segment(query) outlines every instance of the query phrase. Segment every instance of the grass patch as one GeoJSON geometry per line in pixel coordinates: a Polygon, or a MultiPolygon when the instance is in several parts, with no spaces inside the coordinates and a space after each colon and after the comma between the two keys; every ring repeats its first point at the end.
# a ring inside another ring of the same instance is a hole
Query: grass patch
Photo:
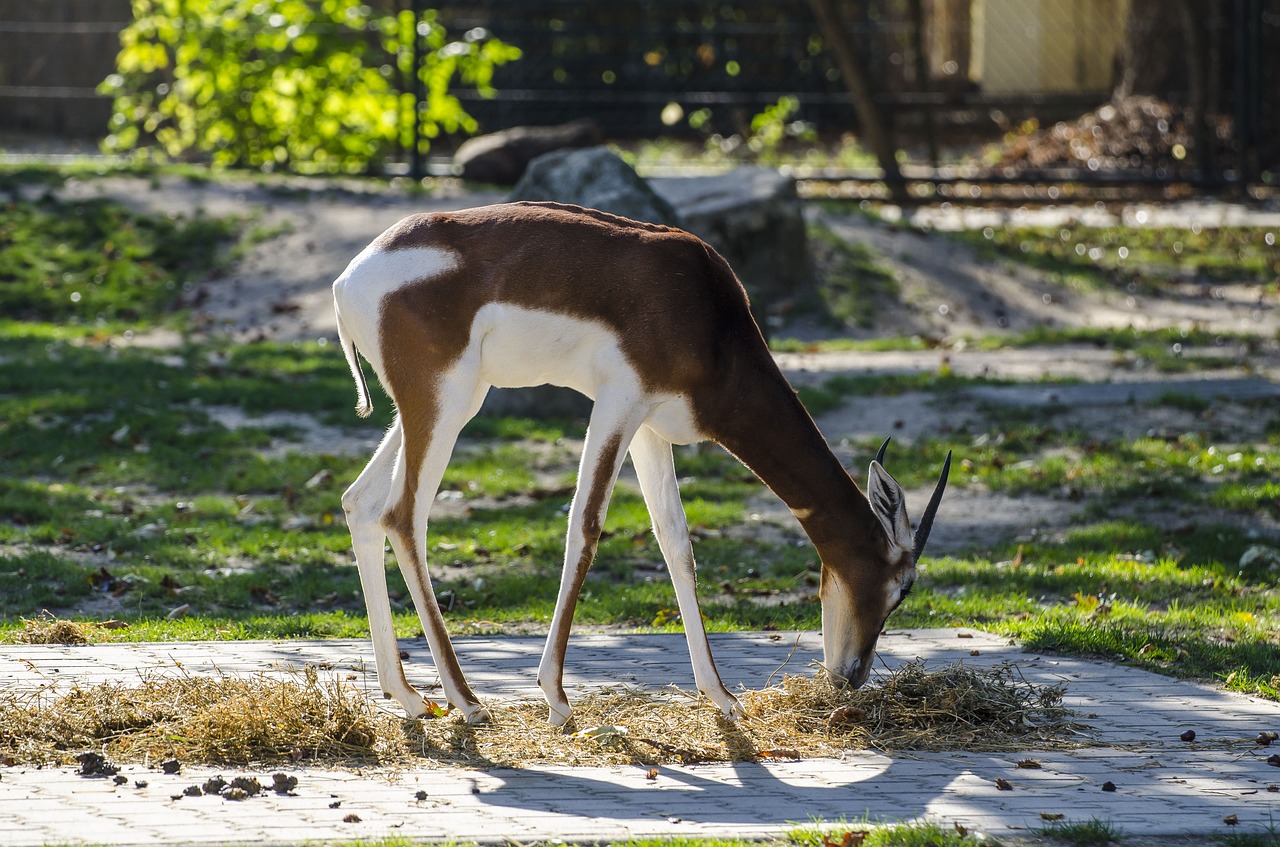
{"type": "Polygon", "coordinates": [[[1093,818],[1088,821],[1056,822],[1043,829],[1042,833],[1058,842],[1076,847],[1104,847],[1121,841],[1123,837],[1121,831],[1109,821],[1093,818]]]}
{"type": "Polygon", "coordinates": [[[1070,282],[1091,288],[1122,289],[1135,293],[1153,292],[1184,280],[1206,284],[1252,283],[1273,286],[1280,275],[1280,252],[1275,249],[1275,231],[1257,227],[1195,227],[1189,228],[1093,227],[1070,223],[1057,227],[1002,227],[952,233],[948,236],[975,247],[980,255],[1008,258],[1041,269],[1070,282]]]}
{"type": "Polygon", "coordinates": [[[163,318],[185,290],[223,264],[224,249],[239,235],[240,222],[200,215],[184,218],[138,214],[113,201],[98,199],[64,201],[47,194],[35,200],[4,200],[0,209],[0,254],[0,313],[25,320],[68,321],[91,324],[97,321],[153,321],[163,318]]]}
{"type": "Polygon", "coordinates": [[[848,749],[936,750],[941,749],[1000,750],[1062,744],[1070,731],[1066,712],[1061,707],[1062,688],[1028,685],[1008,667],[987,671],[956,665],[930,672],[915,662],[859,691],[838,691],[820,678],[789,676],[773,687],[742,694],[746,717],[734,725],[694,694],[681,692],[661,696],[618,689],[590,695],[575,702],[575,731],[567,732],[549,725],[545,702],[524,701],[491,703],[493,722],[471,727],[458,717],[409,722],[380,711],[347,681],[308,669],[287,679],[159,675],[132,685],[114,682],[68,691],[0,692],[0,755],[25,764],[61,760],[78,750],[102,751],[106,758],[123,762],[176,758],[185,764],[247,764],[392,762],[423,758],[444,764],[478,767],[521,767],[533,764],[582,765],[751,761],[831,756],[848,749]]]}
{"type": "Polygon", "coordinates": [[[867,244],[842,239],[829,228],[820,224],[811,224],[808,228],[809,241],[814,254],[814,262],[822,278],[819,293],[826,314],[839,326],[866,329],[873,326],[878,305],[898,295],[898,285],[892,270],[867,244]]]}

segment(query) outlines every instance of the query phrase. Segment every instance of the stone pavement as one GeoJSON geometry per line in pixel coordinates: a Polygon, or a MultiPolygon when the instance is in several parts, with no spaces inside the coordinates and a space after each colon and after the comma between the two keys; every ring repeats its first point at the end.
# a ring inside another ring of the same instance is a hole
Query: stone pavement
{"type": "MultiPolygon", "coordinates": [[[[268,785],[274,769],[185,768],[175,776],[141,765],[124,767],[125,784],[79,776],[73,768],[0,767],[0,844],[10,847],[53,844],[140,845],[292,845],[397,836],[415,840],[512,841],[596,841],[648,836],[769,837],[820,821],[956,823],[1006,842],[1047,828],[1042,812],[1067,821],[1108,820],[1126,836],[1209,836],[1233,831],[1223,819],[1234,815],[1235,831],[1266,831],[1280,807],[1280,769],[1266,762],[1273,750],[1253,743],[1259,731],[1280,730],[1280,705],[1111,664],[1023,652],[1008,640],[973,630],[892,630],[880,641],[880,657],[889,668],[918,657],[937,665],[959,661],[984,666],[1013,660],[1027,681],[1066,684],[1065,703],[1087,727],[1081,749],[1007,754],[849,752],[841,759],[661,767],[653,781],[642,767],[544,767],[483,771],[433,767],[360,771],[299,768],[295,795],[264,794],[239,803],[211,796],[171,798],[213,775],[255,774],[268,785]],[[1041,769],[1018,769],[1015,762],[1034,756],[1041,769]],[[1195,742],[1179,740],[1185,729],[1196,730],[1195,742]],[[997,789],[996,778],[1007,780],[1011,789],[997,789]]],[[[7,645],[0,647],[0,684],[20,688],[132,680],[149,673],[229,674],[288,673],[310,663],[356,678],[356,685],[376,694],[371,649],[366,641],[283,641],[65,646],[7,645]]],[[[684,641],[680,634],[573,636],[566,683],[571,695],[613,684],[694,687],[684,641]]],[[[822,654],[817,633],[740,633],[712,635],[717,662],[729,686],[763,687],[780,666],[797,673],[822,654]]],[[[457,651],[476,691],[489,698],[534,697],[540,638],[456,638],[457,651]]],[[[426,689],[436,681],[425,642],[406,639],[409,678],[426,689]]]]}

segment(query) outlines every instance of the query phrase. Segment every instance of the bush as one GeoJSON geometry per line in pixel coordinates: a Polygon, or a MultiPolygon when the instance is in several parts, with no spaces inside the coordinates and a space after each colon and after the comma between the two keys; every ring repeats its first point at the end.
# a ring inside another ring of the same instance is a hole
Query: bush
{"type": "Polygon", "coordinates": [[[106,149],[120,153],[155,142],[170,157],[209,159],[219,165],[314,172],[356,172],[377,167],[390,153],[413,146],[413,33],[422,39],[423,59],[419,74],[427,96],[418,110],[423,148],[441,132],[475,132],[476,124],[449,89],[458,81],[491,96],[493,68],[519,57],[520,51],[477,28],[451,41],[432,10],[416,21],[409,11],[386,15],[357,0],[133,0],[134,22],[122,32],[116,71],[99,88],[115,98],[106,149]]]}

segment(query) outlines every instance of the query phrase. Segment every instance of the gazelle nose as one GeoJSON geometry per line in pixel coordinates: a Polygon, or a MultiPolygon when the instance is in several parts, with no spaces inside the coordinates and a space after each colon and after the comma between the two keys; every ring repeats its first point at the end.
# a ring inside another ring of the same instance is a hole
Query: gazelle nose
{"type": "Polygon", "coordinates": [[[837,689],[843,689],[847,687],[859,688],[865,680],[865,675],[861,673],[861,661],[856,661],[840,669],[833,669],[830,675],[832,683],[837,689]]]}

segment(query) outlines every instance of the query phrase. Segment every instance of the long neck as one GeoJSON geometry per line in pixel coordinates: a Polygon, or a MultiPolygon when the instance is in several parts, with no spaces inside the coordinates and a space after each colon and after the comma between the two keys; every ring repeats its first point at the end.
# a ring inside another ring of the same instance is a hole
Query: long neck
{"type": "Polygon", "coordinates": [[[725,399],[716,404],[713,415],[705,415],[716,440],[747,466],[791,509],[821,554],[826,544],[845,543],[875,522],[867,499],[833,453],[812,419],[767,352],[748,357],[717,395],[725,399]]]}

